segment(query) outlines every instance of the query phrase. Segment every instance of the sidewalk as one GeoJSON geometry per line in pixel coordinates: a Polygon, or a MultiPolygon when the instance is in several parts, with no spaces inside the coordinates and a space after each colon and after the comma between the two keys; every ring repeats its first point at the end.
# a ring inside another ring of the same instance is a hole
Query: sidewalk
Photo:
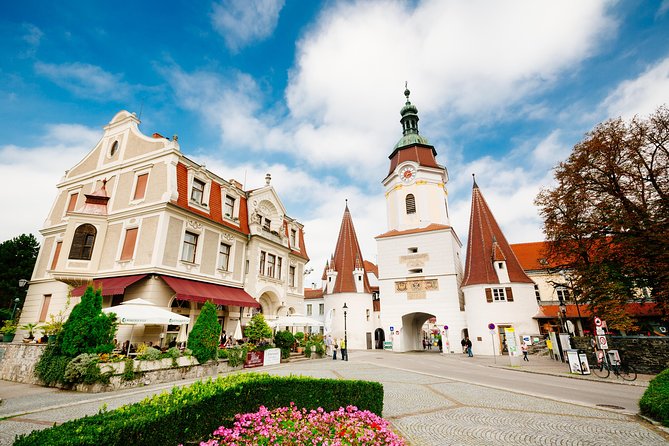
{"type": "Polygon", "coordinates": [[[541,356],[529,355],[529,362],[523,361],[521,356],[519,359],[521,365],[511,366],[509,356],[494,356],[476,355],[471,358],[464,358],[465,355],[451,354],[447,354],[443,357],[457,357],[458,360],[466,359],[486,366],[528,373],[542,374],[556,376],[567,377],[575,379],[588,380],[613,383],[636,386],[647,387],[649,382],[655,375],[638,374],[636,381],[625,381],[611,373],[609,377],[605,379],[600,378],[593,374],[587,375],[573,374],[569,372],[568,364],[557,361],[547,356],[541,356]]]}

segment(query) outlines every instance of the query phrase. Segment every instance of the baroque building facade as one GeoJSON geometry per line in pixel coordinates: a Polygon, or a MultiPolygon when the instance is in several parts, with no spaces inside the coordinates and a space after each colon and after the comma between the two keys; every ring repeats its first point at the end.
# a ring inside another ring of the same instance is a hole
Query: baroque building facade
{"type": "MultiPolygon", "coordinates": [[[[57,186],[57,195],[41,231],[43,239],[21,317],[21,323],[40,322],[61,311],[68,313],[91,282],[102,289],[104,308],[138,297],[191,318],[191,328],[204,301],[217,303],[220,326],[231,334],[246,324],[253,312],[262,311],[268,319],[291,313],[299,313],[303,307],[303,271],[308,260],[302,223],[289,217],[267,174],[265,186],[247,191],[237,180],[226,180],[182,154],[177,136],[169,139],[157,134],[146,136],[139,131],[139,121],[134,114],[122,110],[106,125],[101,139],[83,160],[68,170],[57,186]]],[[[176,327],[148,326],[134,328],[133,341],[159,338],[168,342],[176,327]]],[[[118,339],[127,338],[128,326],[120,326],[118,339]]]]}

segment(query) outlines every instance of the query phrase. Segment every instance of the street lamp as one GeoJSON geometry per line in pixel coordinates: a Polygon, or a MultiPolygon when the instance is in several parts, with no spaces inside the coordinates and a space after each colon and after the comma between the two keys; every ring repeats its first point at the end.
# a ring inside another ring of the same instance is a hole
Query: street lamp
{"type": "Polygon", "coordinates": [[[348,351],[347,330],[347,310],[348,308],[345,302],[343,306],[344,314],[344,343],[346,350],[346,356],[345,360],[348,361],[348,351]]]}
{"type": "Polygon", "coordinates": [[[567,333],[568,333],[567,324],[566,310],[566,306],[563,300],[561,298],[559,301],[559,309],[561,317],[562,327],[563,331],[567,333]]]}
{"type": "Polygon", "coordinates": [[[14,305],[12,311],[10,320],[14,321],[14,316],[18,305],[20,301],[20,297],[19,299],[18,297],[14,299],[14,305]]]}

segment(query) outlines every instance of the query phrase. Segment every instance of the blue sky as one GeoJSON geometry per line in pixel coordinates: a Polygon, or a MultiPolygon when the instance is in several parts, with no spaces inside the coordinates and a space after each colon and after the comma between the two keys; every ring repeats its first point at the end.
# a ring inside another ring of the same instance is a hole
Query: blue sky
{"type": "Polygon", "coordinates": [[[0,3],[0,201],[9,212],[0,222],[0,240],[39,229],[51,206],[59,178],[97,143],[105,124],[122,108],[141,115],[143,133],[178,134],[183,153],[225,178],[237,178],[251,188],[264,184],[264,175],[269,171],[290,215],[305,223],[315,281],[334,246],[347,197],[365,257],[376,262],[374,236],[386,230],[385,204],[381,182],[388,170],[388,156],[401,134],[399,115],[406,80],[420,115],[420,131],[437,148],[438,160],[450,170],[449,197],[453,227],[464,242],[467,235],[472,173],[511,243],[542,239],[541,222],[532,201],[540,189],[552,185],[552,169],[595,124],[611,117],[646,115],[669,99],[669,1],[417,1],[234,1],[48,2],[28,1],[0,3]]]}

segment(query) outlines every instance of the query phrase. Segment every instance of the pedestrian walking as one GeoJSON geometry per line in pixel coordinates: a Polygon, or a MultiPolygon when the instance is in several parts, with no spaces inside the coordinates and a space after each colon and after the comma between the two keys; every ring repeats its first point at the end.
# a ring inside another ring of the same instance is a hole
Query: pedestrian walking
{"type": "Polygon", "coordinates": [[[337,352],[339,348],[338,342],[336,338],[334,341],[333,348],[333,360],[336,360],[337,358],[337,352]]]}
{"type": "Polygon", "coordinates": [[[524,341],[521,345],[521,350],[523,354],[523,360],[529,362],[528,355],[528,347],[526,343],[524,341]]]}
{"type": "Polygon", "coordinates": [[[439,337],[437,343],[438,347],[440,352],[443,352],[443,346],[442,339],[443,338],[439,337]]]}
{"type": "Polygon", "coordinates": [[[426,350],[427,348],[427,341],[424,337],[422,341],[423,349],[426,350]]]}
{"type": "Polygon", "coordinates": [[[461,341],[462,351],[463,354],[467,353],[466,352],[466,341],[464,337],[461,341]]]}
{"type": "Polygon", "coordinates": [[[466,338],[465,339],[465,344],[466,350],[468,357],[473,357],[472,349],[472,345],[471,341],[468,337],[466,338]]]}
{"type": "Polygon", "coordinates": [[[348,357],[346,341],[345,339],[342,339],[340,343],[341,355],[341,359],[347,361],[348,361],[348,357]]]}

